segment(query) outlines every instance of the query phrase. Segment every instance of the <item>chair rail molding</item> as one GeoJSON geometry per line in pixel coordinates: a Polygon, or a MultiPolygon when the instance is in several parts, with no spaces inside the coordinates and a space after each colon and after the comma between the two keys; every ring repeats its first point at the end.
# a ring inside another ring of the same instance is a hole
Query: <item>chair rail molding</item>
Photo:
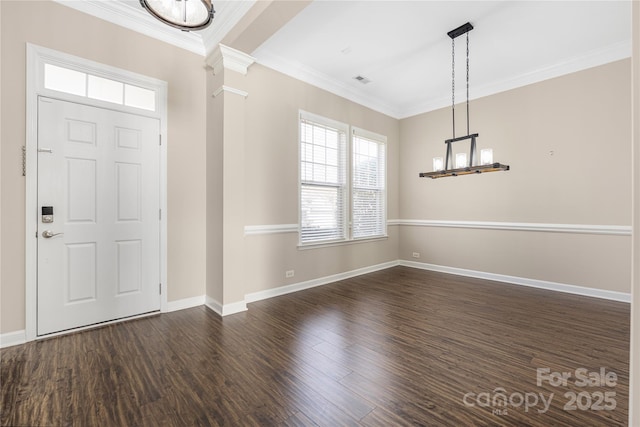
{"type": "Polygon", "coordinates": [[[412,219],[396,219],[388,221],[390,225],[449,228],[462,228],[517,231],[548,232],[562,233],[585,234],[617,235],[622,236],[631,236],[632,226],[612,225],[570,224],[538,223],[510,222],[472,221],[428,220],[412,219]]]}

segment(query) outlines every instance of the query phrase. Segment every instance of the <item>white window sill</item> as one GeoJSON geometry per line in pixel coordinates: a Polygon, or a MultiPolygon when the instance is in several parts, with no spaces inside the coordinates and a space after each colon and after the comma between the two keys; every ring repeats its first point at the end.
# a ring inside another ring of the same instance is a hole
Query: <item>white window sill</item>
{"type": "Polygon", "coordinates": [[[367,243],[387,240],[389,235],[382,235],[377,237],[367,238],[363,238],[347,240],[324,242],[317,243],[299,244],[297,245],[298,250],[306,250],[324,248],[329,247],[349,245],[354,244],[367,243]]]}

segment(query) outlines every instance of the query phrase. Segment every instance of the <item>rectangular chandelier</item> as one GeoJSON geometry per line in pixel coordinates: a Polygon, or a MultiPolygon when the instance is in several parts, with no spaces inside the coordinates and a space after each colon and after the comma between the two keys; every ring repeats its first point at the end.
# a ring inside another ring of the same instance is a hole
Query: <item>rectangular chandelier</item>
{"type": "MultiPolygon", "coordinates": [[[[480,135],[477,133],[471,134],[469,130],[469,33],[474,28],[472,24],[468,22],[446,34],[452,39],[452,138],[445,140],[447,146],[446,153],[446,159],[444,163],[444,169],[431,172],[425,172],[419,173],[419,177],[426,177],[434,179],[446,177],[485,173],[485,172],[508,171],[510,166],[499,163],[494,163],[490,154],[491,160],[485,162],[485,158],[481,159],[481,165],[476,165],[477,161],[476,138],[480,135]],[[466,33],[466,114],[467,135],[459,137],[455,137],[455,38],[456,38],[466,33]],[[456,168],[450,167],[450,161],[453,167],[452,152],[452,143],[471,139],[470,145],[469,160],[467,166],[462,166],[458,162],[458,156],[460,156],[460,162],[464,165],[465,161],[465,154],[461,153],[456,155],[456,168]]],[[[434,170],[442,166],[442,158],[434,159],[434,170]]]]}
{"type": "Polygon", "coordinates": [[[433,179],[445,177],[484,173],[485,172],[506,171],[510,170],[510,166],[499,163],[493,163],[478,165],[474,165],[474,160],[477,159],[476,138],[480,135],[477,133],[470,135],[449,139],[444,142],[447,144],[446,158],[443,170],[439,170],[431,172],[424,172],[419,174],[420,177],[428,177],[433,179]],[[469,158],[469,163],[466,167],[450,168],[449,167],[450,160],[452,163],[452,143],[460,141],[467,140],[471,139],[469,158]]]}

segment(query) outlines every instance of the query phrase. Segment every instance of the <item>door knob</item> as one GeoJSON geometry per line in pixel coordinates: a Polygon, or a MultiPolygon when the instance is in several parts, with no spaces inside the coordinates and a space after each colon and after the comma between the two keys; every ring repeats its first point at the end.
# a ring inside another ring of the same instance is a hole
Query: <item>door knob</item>
{"type": "Polygon", "coordinates": [[[55,233],[49,230],[46,230],[42,232],[42,236],[45,238],[49,238],[53,237],[57,235],[61,235],[65,233],[59,232],[61,233],[55,233]]]}

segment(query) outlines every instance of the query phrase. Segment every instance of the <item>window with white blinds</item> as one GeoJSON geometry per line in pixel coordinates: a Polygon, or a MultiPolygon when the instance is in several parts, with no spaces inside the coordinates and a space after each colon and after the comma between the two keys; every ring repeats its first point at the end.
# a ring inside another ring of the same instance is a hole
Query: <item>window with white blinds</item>
{"type": "Polygon", "coordinates": [[[354,128],[352,138],[352,187],[351,202],[352,224],[352,235],[353,239],[379,237],[386,235],[386,142],[384,138],[359,129],[354,128]]]}
{"type": "Polygon", "coordinates": [[[347,226],[345,214],[348,194],[346,168],[346,144],[348,126],[306,114],[301,116],[300,127],[300,243],[304,244],[342,240],[347,239],[347,226]]]}
{"type": "Polygon", "coordinates": [[[300,112],[300,216],[299,233],[301,245],[309,245],[368,238],[382,237],[386,235],[386,138],[357,128],[352,128],[350,133],[348,125],[307,113],[300,112]],[[353,138],[348,139],[349,133],[353,138]]]}

